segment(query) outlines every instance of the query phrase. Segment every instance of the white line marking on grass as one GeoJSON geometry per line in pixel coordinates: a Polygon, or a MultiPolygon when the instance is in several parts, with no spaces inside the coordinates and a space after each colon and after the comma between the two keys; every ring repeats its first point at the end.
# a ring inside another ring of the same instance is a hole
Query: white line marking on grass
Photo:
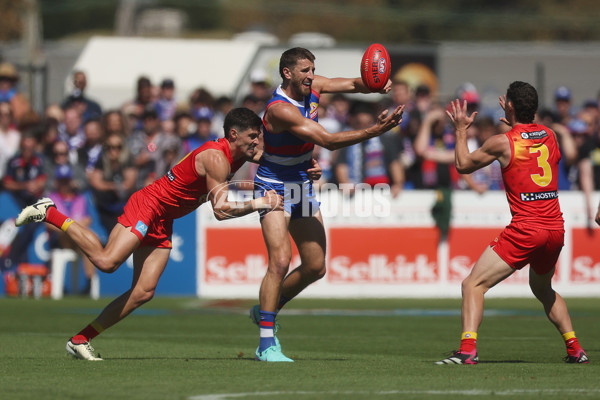
{"type": "Polygon", "coordinates": [[[494,395],[503,396],[526,395],[553,395],[557,396],[570,394],[585,395],[596,395],[600,393],[600,389],[530,389],[488,390],[472,389],[470,390],[395,390],[374,392],[362,391],[282,391],[260,392],[233,393],[225,394],[211,394],[199,395],[188,397],[188,400],[224,400],[248,397],[253,396],[271,396],[292,395],[297,396],[308,395],[312,396],[317,395],[357,395],[378,396],[401,395],[438,395],[443,396],[452,395],[475,396],[487,396],[494,395]]]}

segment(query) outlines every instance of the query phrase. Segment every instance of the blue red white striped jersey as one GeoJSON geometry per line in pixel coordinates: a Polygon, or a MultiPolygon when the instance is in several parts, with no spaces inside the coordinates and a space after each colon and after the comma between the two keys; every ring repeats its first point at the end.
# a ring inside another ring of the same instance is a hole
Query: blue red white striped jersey
{"type": "MultiPolygon", "coordinates": [[[[268,182],[293,182],[304,181],[308,179],[306,171],[311,166],[312,152],[315,144],[307,142],[290,132],[286,131],[276,134],[269,131],[263,125],[264,145],[263,158],[256,174],[256,178],[268,182]]],[[[273,96],[267,105],[263,119],[268,115],[269,109],[273,104],[285,102],[296,106],[302,115],[307,118],[318,121],[317,112],[319,101],[319,94],[314,91],[301,102],[295,100],[287,96],[279,86],[275,91],[273,96]]]]}

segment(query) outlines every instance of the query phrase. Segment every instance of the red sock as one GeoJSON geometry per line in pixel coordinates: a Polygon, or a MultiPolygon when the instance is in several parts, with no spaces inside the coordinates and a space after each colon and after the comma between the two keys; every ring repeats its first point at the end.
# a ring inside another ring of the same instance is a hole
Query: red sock
{"type": "Polygon", "coordinates": [[[470,354],[476,353],[476,339],[468,338],[464,339],[462,339],[461,342],[460,348],[459,350],[461,353],[470,354]]]}
{"type": "Polygon", "coordinates": [[[59,211],[58,211],[56,207],[49,207],[47,211],[46,212],[46,217],[45,221],[55,226],[60,229],[64,223],[68,218],[59,211]]]}
{"type": "Polygon", "coordinates": [[[577,338],[576,337],[570,339],[566,341],[567,353],[570,355],[578,355],[580,351],[582,349],[579,343],[577,338]]]}
{"type": "Polygon", "coordinates": [[[100,334],[100,332],[90,324],[87,326],[71,339],[72,343],[79,344],[83,343],[88,342],[100,334]]]}

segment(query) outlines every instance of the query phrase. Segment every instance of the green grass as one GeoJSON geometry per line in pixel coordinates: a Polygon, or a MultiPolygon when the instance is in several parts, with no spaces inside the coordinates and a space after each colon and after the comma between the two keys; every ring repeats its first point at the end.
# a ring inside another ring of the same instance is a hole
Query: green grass
{"type": "Polygon", "coordinates": [[[481,363],[476,366],[439,366],[432,364],[458,345],[460,332],[460,300],[387,299],[383,300],[328,300],[296,299],[279,318],[282,328],[279,335],[285,354],[295,359],[296,363],[272,364],[255,362],[252,357],[258,341],[257,329],[246,316],[253,301],[214,301],[185,298],[157,298],[94,340],[93,345],[105,360],[99,363],[69,359],[64,350],[66,340],[94,318],[110,299],[95,301],[83,298],[70,298],[58,301],[0,298],[0,398],[5,399],[278,399],[470,399],[600,398],[600,347],[597,342],[600,329],[600,309],[597,299],[567,299],[576,331],[591,360],[589,365],[568,365],[561,362],[566,350],[560,336],[546,318],[534,299],[490,299],[486,301],[486,315],[479,333],[478,349],[481,363]]]}

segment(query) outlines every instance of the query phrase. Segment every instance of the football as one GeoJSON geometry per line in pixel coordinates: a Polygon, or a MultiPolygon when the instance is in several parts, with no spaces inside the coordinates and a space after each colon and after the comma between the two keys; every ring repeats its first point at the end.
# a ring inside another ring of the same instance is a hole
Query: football
{"type": "Polygon", "coordinates": [[[361,78],[365,85],[373,92],[378,92],[384,88],[389,78],[391,70],[391,64],[388,52],[384,46],[375,42],[367,48],[362,58],[361,65],[361,78]]]}

